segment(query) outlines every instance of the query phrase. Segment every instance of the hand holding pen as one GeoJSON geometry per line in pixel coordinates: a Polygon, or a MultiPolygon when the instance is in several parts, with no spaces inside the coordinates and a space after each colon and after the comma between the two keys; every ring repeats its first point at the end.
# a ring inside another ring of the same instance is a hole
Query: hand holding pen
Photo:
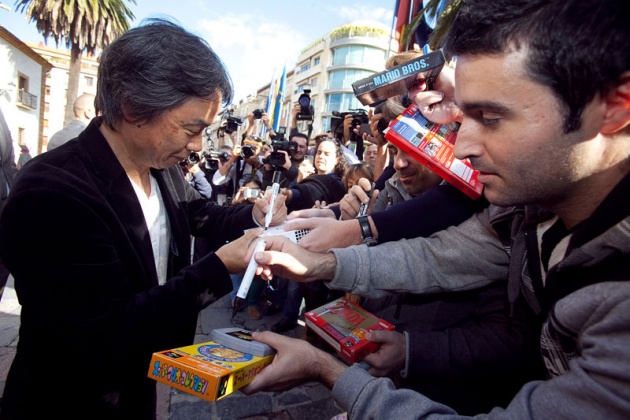
{"type": "Polygon", "coordinates": [[[246,301],[248,293],[255,275],[255,272],[258,266],[254,258],[255,253],[265,251],[266,243],[263,239],[258,239],[255,248],[243,277],[235,299],[233,305],[232,319],[236,314],[244,305],[246,301]]]}
{"type": "Polygon", "coordinates": [[[269,210],[265,217],[265,223],[264,227],[266,231],[270,225],[273,218],[273,210],[280,190],[280,186],[279,181],[281,173],[280,171],[276,170],[273,175],[273,181],[271,195],[269,203],[269,210]]]}

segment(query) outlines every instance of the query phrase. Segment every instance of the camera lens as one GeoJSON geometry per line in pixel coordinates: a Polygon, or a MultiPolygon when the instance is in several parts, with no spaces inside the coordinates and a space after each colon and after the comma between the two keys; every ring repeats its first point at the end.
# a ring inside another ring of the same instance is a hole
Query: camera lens
{"type": "Polygon", "coordinates": [[[253,115],[255,119],[261,119],[262,117],[263,110],[261,109],[257,109],[253,111],[253,115]]]}
{"type": "Polygon", "coordinates": [[[243,146],[241,149],[241,157],[246,158],[252,157],[255,154],[253,148],[250,146],[243,146]]]}
{"type": "Polygon", "coordinates": [[[187,159],[188,164],[192,165],[197,164],[200,160],[200,156],[199,154],[195,152],[191,152],[187,159]]]}

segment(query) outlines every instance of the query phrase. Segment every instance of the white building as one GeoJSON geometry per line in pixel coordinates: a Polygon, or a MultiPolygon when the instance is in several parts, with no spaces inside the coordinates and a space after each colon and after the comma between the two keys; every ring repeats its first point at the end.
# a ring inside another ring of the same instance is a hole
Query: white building
{"type": "MultiPolygon", "coordinates": [[[[332,111],[342,112],[354,109],[368,109],[357,100],[352,87],[352,83],[373,74],[384,70],[384,65],[390,49],[390,28],[378,22],[368,21],[356,21],[340,26],[305,48],[297,59],[296,68],[287,72],[284,102],[280,118],[280,126],[290,127],[291,110],[306,86],[310,85],[311,90],[310,94],[315,113],[310,132],[311,137],[331,130],[332,111]]],[[[267,98],[270,85],[262,86],[258,92],[240,103],[235,114],[243,116],[260,106],[260,98],[267,98]]],[[[300,131],[309,133],[309,122],[301,122],[297,124],[300,131]]],[[[395,54],[398,46],[396,42],[391,51],[395,54]]]]}
{"type": "MultiPolygon", "coordinates": [[[[64,127],[64,121],[70,61],[70,54],[69,50],[52,48],[44,46],[43,43],[37,44],[27,43],[28,46],[53,65],[53,68],[48,72],[45,85],[45,99],[43,121],[43,146],[47,146],[48,139],[55,133],[64,127]]],[[[85,93],[96,94],[98,63],[97,59],[91,56],[85,54],[82,56],[81,69],[77,97],[85,93]]]]}
{"type": "Polygon", "coordinates": [[[16,160],[20,153],[19,145],[26,145],[30,150],[30,154],[34,156],[41,153],[43,145],[45,82],[47,72],[52,68],[51,64],[8,31],[0,25],[0,79],[0,106],[13,137],[16,160]]]}

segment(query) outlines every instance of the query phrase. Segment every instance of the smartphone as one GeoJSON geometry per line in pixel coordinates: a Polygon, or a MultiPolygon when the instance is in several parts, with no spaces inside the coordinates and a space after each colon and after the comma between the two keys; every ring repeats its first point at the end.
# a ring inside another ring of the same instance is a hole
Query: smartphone
{"type": "Polygon", "coordinates": [[[305,155],[304,158],[305,161],[308,161],[313,167],[314,161],[314,160],[313,156],[309,155],[305,155]]]}

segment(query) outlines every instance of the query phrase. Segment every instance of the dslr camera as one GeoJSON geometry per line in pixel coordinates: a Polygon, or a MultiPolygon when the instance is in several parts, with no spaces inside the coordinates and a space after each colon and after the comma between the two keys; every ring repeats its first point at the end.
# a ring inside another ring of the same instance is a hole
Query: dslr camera
{"type": "Polygon", "coordinates": [[[264,111],[262,110],[264,109],[255,109],[253,112],[254,119],[261,119],[264,111]]]}
{"type": "Polygon", "coordinates": [[[303,93],[299,96],[298,103],[300,107],[300,110],[296,117],[297,121],[313,121],[314,117],[314,109],[311,103],[311,96],[310,98],[311,89],[310,85],[305,85],[303,88],[303,93]]]}
{"type": "Polygon", "coordinates": [[[252,146],[250,145],[243,145],[241,148],[240,152],[240,156],[245,159],[250,158],[254,156],[256,152],[252,146]]]}

